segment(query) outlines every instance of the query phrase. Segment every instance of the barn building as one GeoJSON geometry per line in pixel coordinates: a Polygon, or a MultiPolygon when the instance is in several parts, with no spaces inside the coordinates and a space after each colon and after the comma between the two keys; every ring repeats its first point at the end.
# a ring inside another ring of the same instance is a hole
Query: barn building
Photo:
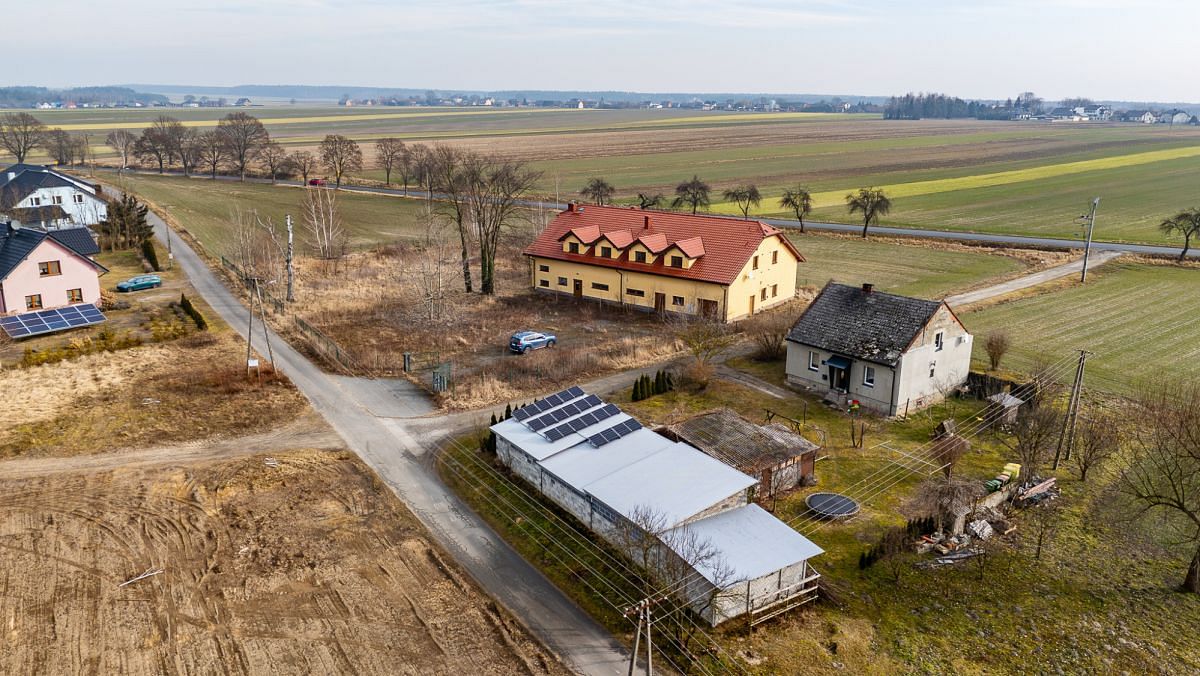
{"type": "Polygon", "coordinates": [[[648,429],[614,405],[574,387],[514,411],[512,418],[494,425],[497,455],[511,470],[598,535],[637,559],[629,544],[651,534],[657,541],[654,561],[659,573],[682,590],[683,600],[714,626],[748,612],[760,617],[799,605],[815,598],[819,576],[807,562],[823,550],[749,500],[758,480],[691,446],[648,429]],[[701,548],[709,555],[696,556],[701,548]]]}

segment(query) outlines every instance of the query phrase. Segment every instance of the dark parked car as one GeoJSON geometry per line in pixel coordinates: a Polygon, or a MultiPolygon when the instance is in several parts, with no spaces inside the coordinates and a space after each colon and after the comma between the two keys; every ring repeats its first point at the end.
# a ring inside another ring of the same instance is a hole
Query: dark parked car
{"type": "Polygon", "coordinates": [[[162,281],[159,275],[149,274],[136,276],[124,281],[120,282],[115,286],[117,290],[123,292],[127,292],[161,287],[162,281]]]}
{"type": "Polygon", "coordinates": [[[516,333],[510,338],[509,349],[512,353],[524,354],[533,349],[538,349],[544,347],[553,347],[556,343],[556,336],[552,334],[546,334],[527,330],[516,333]]]}

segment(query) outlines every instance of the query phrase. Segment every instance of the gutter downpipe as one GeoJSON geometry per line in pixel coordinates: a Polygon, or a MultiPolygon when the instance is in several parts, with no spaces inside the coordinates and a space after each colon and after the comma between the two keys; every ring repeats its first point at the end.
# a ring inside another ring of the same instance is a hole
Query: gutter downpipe
{"type": "Polygon", "coordinates": [[[902,356],[896,367],[893,370],[893,385],[891,389],[891,399],[889,406],[891,412],[889,417],[895,417],[898,413],[898,405],[897,401],[898,395],[898,391],[901,378],[904,360],[902,356]]]}

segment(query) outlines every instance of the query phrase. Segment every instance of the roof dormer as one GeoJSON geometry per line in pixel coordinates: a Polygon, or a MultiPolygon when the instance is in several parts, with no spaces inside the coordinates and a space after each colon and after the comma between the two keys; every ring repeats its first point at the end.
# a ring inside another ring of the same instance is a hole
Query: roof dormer
{"type": "Polygon", "coordinates": [[[620,257],[625,249],[634,241],[633,234],[627,230],[621,230],[617,231],[611,231],[603,233],[595,242],[595,246],[594,255],[605,258],[611,259],[615,259],[620,257]]]}
{"type": "Polygon", "coordinates": [[[664,266],[689,270],[705,253],[703,242],[700,237],[693,237],[684,240],[680,240],[671,244],[664,254],[664,266]]]}

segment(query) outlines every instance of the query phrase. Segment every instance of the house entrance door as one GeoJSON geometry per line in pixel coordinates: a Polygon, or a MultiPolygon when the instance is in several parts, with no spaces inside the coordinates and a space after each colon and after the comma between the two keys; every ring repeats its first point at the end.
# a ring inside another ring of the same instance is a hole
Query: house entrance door
{"type": "Polygon", "coordinates": [[[576,299],[581,299],[583,295],[583,281],[580,279],[574,279],[573,294],[576,299]]]}
{"type": "Polygon", "coordinates": [[[830,365],[829,370],[830,384],[833,389],[844,392],[848,391],[849,383],[849,376],[848,369],[830,365]]]}
{"type": "Polygon", "coordinates": [[[665,293],[659,293],[655,292],[654,306],[655,312],[661,313],[665,313],[666,303],[666,298],[665,293]]]}
{"type": "Polygon", "coordinates": [[[756,296],[752,294],[749,298],[749,314],[753,315],[755,310],[755,306],[756,296]]]}

